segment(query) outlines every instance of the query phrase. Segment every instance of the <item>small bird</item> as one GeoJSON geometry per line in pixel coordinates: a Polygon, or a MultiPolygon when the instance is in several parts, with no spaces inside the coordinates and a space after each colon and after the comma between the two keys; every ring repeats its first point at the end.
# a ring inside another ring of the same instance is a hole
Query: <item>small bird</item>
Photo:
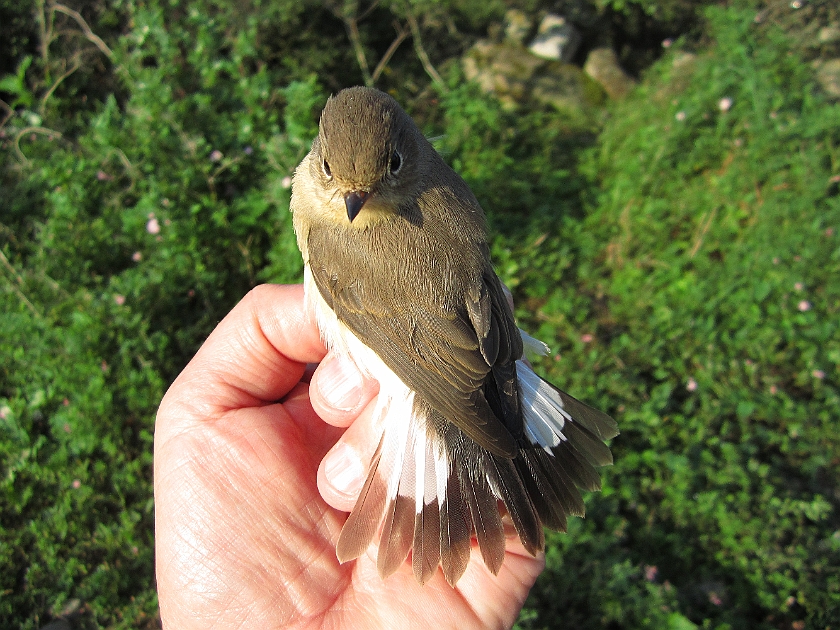
{"type": "Polygon", "coordinates": [[[415,579],[423,585],[440,567],[447,582],[454,586],[468,566],[473,535],[487,568],[497,575],[505,556],[505,521],[512,522],[525,549],[534,556],[545,547],[543,526],[565,531],[568,515],[584,516],[584,505],[578,489],[600,490],[600,479],[594,467],[613,463],[605,440],[618,434],[615,420],[558,390],[537,376],[523,357],[524,343],[539,344],[518,329],[502,285],[491,264],[483,210],[465,182],[444,162],[413,121],[390,95],[368,87],[345,89],[329,99],[321,115],[318,137],[294,173],[291,201],[295,231],[304,262],[305,294],[328,349],[353,361],[362,373],[379,381],[380,391],[375,413],[383,428],[363,489],[340,534],[335,552],[342,563],[360,557],[378,535],[377,568],[383,580],[399,568],[410,554],[415,579]]]}

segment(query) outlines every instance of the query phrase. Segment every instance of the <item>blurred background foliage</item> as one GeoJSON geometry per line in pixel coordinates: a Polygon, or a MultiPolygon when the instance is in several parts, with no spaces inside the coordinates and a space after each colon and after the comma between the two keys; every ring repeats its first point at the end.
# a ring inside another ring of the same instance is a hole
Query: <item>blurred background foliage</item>
{"type": "Polygon", "coordinates": [[[318,113],[328,95],[346,86],[369,82],[398,98],[472,187],[488,214],[497,270],[514,292],[520,324],[553,348],[536,367],[563,388],[613,414],[622,426],[602,493],[587,497],[589,516],[549,539],[548,564],[517,624],[522,628],[837,628],[840,623],[840,461],[838,378],[840,354],[840,106],[814,77],[821,60],[840,55],[836,43],[818,44],[814,29],[840,26],[837,3],[674,0],[307,1],[153,0],[0,0],[0,493],[0,627],[34,629],[63,614],[80,627],[157,628],[153,567],[152,435],[155,409],[167,386],[224,314],[259,281],[299,281],[301,266],[288,214],[289,176],[316,134],[318,113]],[[498,36],[510,7],[537,17],[550,10],[566,15],[585,35],[576,64],[595,46],[609,46],[640,84],[626,99],[607,103],[580,120],[527,99],[512,109],[464,78],[460,58],[479,39],[498,36]]]}

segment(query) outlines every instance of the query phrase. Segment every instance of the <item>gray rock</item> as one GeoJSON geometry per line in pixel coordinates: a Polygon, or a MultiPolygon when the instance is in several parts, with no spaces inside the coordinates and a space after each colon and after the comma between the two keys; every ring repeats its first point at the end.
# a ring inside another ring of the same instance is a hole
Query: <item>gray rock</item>
{"type": "Polygon", "coordinates": [[[592,113],[593,107],[603,102],[605,92],[578,67],[557,61],[548,61],[532,55],[524,48],[507,41],[500,44],[480,41],[467,52],[461,62],[466,78],[477,82],[486,92],[493,93],[507,109],[514,109],[520,104],[531,100],[548,105],[570,114],[570,119],[585,121],[592,113]]]}
{"type": "Polygon", "coordinates": [[[539,26],[538,34],[529,47],[532,54],[547,59],[569,61],[573,58],[579,47],[582,37],[578,30],[563,17],[548,13],[539,26]]]}
{"type": "Polygon", "coordinates": [[[836,58],[818,62],[816,69],[816,77],[822,88],[831,96],[835,98],[840,98],[840,58],[836,58]]]}
{"type": "Polygon", "coordinates": [[[531,96],[536,101],[554,108],[567,114],[573,119],[583,120],[592,112],[593,106],[603,101],[603,93],[599,86],[578,67],[571,64],[551,62],[549,68],[534,79],[531,88],[531,96]]]}
{"type": "Polygon", "coordinates": [[[819,44],[830,44],[840,42],[840,28],[836,25],[831,25],[820,28],[817,39],[819,44]]]}
{"type": "Polygon", "coordinates": [[[484,91],[494,93],[507,108],[515,108],[517,104],[525,100],[529,91],[529,83],[536,71],[544,62],[530,54],[522,47],[509,43],[494,44],[484,41],[478,41],[466,54],[462,62],[466,79],[476,81],[484,91]]]}
{"type": "Polygon", "coordinates": [[[528,36],[533,28],[533,24],[530,18],[522,11],[515,9],[509,9],[505,15],[505,37],[509,42],[521,45],[524,45],[525,40],[528,36]]]}
{"type": "Polygon", "coordinates": [[[611,48],[599,48],[591,51],[588,56],[583,69],[586,73],[602,86],[609,97],[615,100],[622,98],[633,89],[636,83],[621,67],[616,54],[611,48]]]}

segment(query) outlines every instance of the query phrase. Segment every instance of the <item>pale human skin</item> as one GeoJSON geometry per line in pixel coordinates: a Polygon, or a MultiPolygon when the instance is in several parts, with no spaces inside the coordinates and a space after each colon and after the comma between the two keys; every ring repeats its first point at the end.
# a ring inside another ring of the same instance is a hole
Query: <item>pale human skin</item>
{"type": "Polygon", "coordinates": [[[455,588],[448,586],[440,570],[424,587],[416,583],[409,563],[383,582],[377,573],[374,548],[357,560],[341,566],[335,557],[335,541],[364,480],[367,463],[375,446],[371,414],[377,383],[363,380],[355,369],[329,355],[320,340],[314,318],[305,311],[302,286],[265,285],[252,290],[218,326],[164,396],[156,419],[154,464],[157,583],[162,623],[168,630],[269,628],[511,628],[545,561],[525,553],[514,532],[508,539],[505,561],[497,577],[488,572],[474,543],[469,566],[455,588]],[[307,365],[321,362],[307,384],[307,365]]]}

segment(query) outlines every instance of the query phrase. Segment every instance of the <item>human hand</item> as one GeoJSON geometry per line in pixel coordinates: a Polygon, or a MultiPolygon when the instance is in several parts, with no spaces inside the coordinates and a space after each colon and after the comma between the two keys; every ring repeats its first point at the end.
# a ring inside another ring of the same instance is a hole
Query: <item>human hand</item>
{"type": "Polygon", "coordinates": [[[544,562],[525,553],[515,534],[509,538],[506,559],[497,577],[486,569],[475,547],[467,570],[454,589],[447,584],[440,570],[424,587],[416,583],[409,563],[383,582],[376,571],[375,550],[342,566],[334,554],[339,531],[361,488],[377,440],[371,411],[378,386],[363,379],[354,368],[326,353],[311,315],[304,310],[302,286],[264,285],[253,290],[221,322],[167,392],[158,411],[155,433],[156,570],[161,616],[165,628],[352,628],[508,628],[513,624],[544,562]],[[320,362],[309,383],[304,382],[308,364],[320,362]]]}

